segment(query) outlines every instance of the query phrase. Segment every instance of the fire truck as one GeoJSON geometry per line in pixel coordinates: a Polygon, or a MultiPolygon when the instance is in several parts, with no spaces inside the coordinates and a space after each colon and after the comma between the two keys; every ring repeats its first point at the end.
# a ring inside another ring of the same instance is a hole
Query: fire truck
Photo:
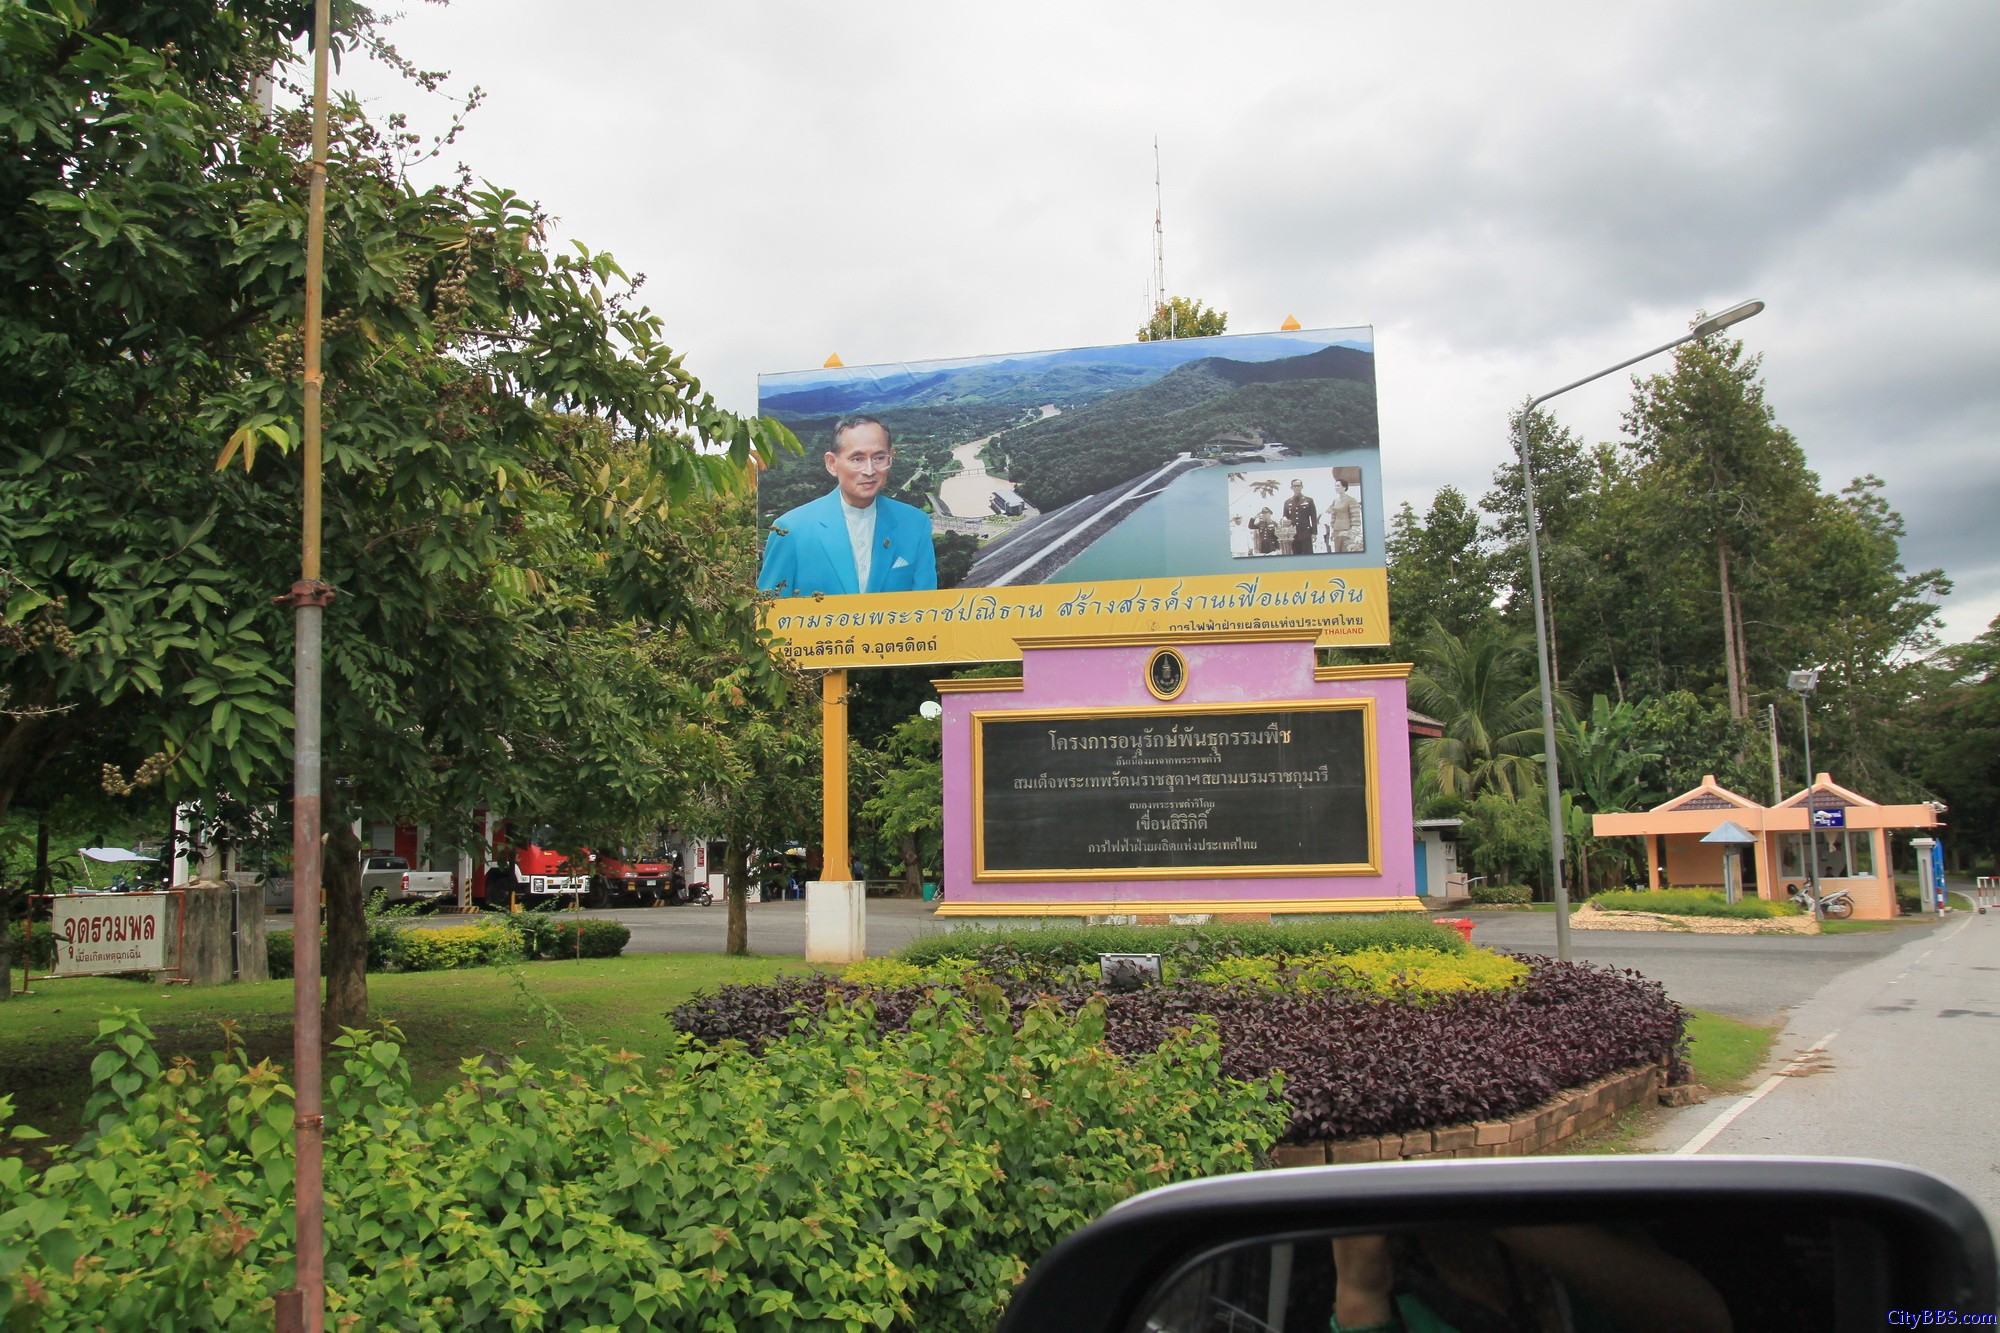
{"type": "Polygon", "coordinates": [[[543,824],[521,829],[510,822],[501,826],[494,841],[492,861],[488,865],[483,888],[489,907],[506,905],[506,869],[511,860],[513,894],[524,902],[543,901],[566,896],[582,897],[590,892],[595,854],[580,848],[573,856],[552,847],[557,840],[554,829],[543,824]]]}
{"type": "Polygon", "coordinates": [[[655,835],[638,845],[619,848],[617,852],[600,854],[595,861],[596,883],[593,890],[593,901],[602,906],[650,906],[663,901],[677,901],[675,854],[669,849],[663,836],[655,835]]]}

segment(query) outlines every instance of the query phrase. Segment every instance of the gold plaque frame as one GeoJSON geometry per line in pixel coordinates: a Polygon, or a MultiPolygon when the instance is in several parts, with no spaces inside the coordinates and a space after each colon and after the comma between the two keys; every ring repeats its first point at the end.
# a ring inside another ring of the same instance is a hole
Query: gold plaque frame
{"type": "Polygon", "coordinates": [[[1133,881],[1174,879],[1277,878],[1382,875],[1376,700],[1372,697],[1334,699],[1263,701],[1253,703],[1171,704],[1148,707],[1118,706],[1033,710],[978,710],[970,714],[974,882],[1133,881]],[[987,721],[1038,721],[1095,718],[1153,719],[1190,714],[1269,713],[1281,711],[1358,711],[1363,719],[1369,861],[1356,863],[1094,869],[989,870],[986,863],[984,777],[984,729],[987,721]]]}

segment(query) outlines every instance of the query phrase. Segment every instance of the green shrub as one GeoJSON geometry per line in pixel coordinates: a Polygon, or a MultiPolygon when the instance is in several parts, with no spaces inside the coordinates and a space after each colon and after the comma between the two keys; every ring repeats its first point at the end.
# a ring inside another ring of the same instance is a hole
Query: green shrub
{"type": "Polygon", "coordinates": [[[430,929],[416,928],[399,931],[404,969],[411,971],[450,970],[522,961],[521,940],[515,932],[493,925],[475,923],[430,929]]]}
{"type": "Polygon", "coordinates": [[[292,932],[288,931],[267,931],[266,936],[267,963],[269,975],[272,979],[291,978],[294,974],[294,940],[292,932]]]}
{"type": "Polygon", "coordinates": [[[1518,884],[1498,884],[1483,882],[1472,884],[1468,891],[1473,902],[1488,905],[1524,905],[1532,902],[1532,891],[1529,886],[1518,884]]]}
{"type": "Polygon", "coordinates": [[[11,939],[10,960],[13,967],[20,968],[25,954],[28,963],[34,970],[47,971],[54,968],[56,960],[56,943],[50,922],[15,920],[7,926],[11,939]]]}
{"type": "Polygon", "coordinates": [[[963,929],[922,937],[898,952],[899,960],[922,966],[948,958],[983,960],[998,958],[1046,966],[1087,964],[1094,968],[1100,953],[1154,953],[1195,961],[1231,956],[1282,956],[1321,953],[1349,953],[1378,948],[1416,948],[1455,953],[1469,947],[1455,931],[1416,913],[1281,925],[1220,923],[1201,926],[1060,926],[999,930],[963,929]]]}
{"type": "Polygon", "coordinates": [[[630,929],[619,922],[593,918],[576,918],[553,922],[541,956],[554,959],[569,958],[605,958],[618,956],[630,938],[630,929]]]}
{"type": "MultiPolygon", "coordinates": [[[[676,1035],[652,1058],[583,1047],[556,1070],[473,1059],[434,1104],[416,1101],[396,1041],[362,1033],[335,1042],[341,1070],[327,1081],[326,1191],[328,1327],[413,1329],[862,1328],[988,1330],[1014,1286],[1047,1248],[1118,1201],[1159,1183],[1248,1168],[1287,1122],[1276,1080],[1224,1077],[1211,1025],[1176,1034],[1157,1050],[1121,1059],[1105,1050],[1102,1005],[1068,1016],[1044,1002],[1011,1019],[1005,999],[988,990],[920,1008],[898,1032],[880,1036],[866,1007],[830,1011],[822,1027],[773,1042],[763,1053],[705,1049],[676,1035]]],[[[269,1329],[272,1295],[291,1281],[293,1104],[281,1070],[225,1051],[208,1067],[162,1071],[145,1028],[130,1014],[102,1023],[93,1132],[42,1170],[0,1157],[0,1303],[20,1325],[54,1333],[112,1328],[269,1329]]]]}
{"type": "Polygon", "coordinates": [[[1638,911],[1672,915],[1750,919],[1763,919],[1799,915],[1802,909],[1789,902],[1779,903],[1747,896],[1733,904],[1728,903],[1720,891],[1692,889],[1664,889],[1655,891],[1635,890],[1616,890],[1597,895],[1590,901],[1602,911],[1638,911]]]}

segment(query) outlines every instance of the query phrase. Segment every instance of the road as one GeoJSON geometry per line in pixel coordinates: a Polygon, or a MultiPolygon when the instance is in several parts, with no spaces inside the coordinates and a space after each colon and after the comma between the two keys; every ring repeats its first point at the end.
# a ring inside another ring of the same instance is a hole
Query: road
{"type": "MultiPolygon", "coordinates": [[[[586,909],[580,915],[620,921],[633,931],[626,953],[721,952],[726,942],[727,908],[720,900],[708,907],[682,905],[647,908],[586,909]]],[[[890,955],[921,935],[944,928],[933,920],[934,905],[913,899],[869,899],[867,906],[867,952],[870,957],[890,955]]],[[[755,954],[805,956],[804,902],[795,900],[747,904],[749,948],[755,954]]],[[[464,917],[441,914],[409,919],[412,926],[433,927],[463,923],[464,917]]]]}
{"type": "Polygon", "coordinates": [[[2000,914],[1955,913],[1938,926],[1895,931],[1897,948],[1827,982],[1790,1014],[1765,1079],[1744,1096],[1716,1100],[1676,1112],[1647,1144],[1657,1151],[1878,1158],[1921,1166],[1950,1179],[1981,1204],[1991,1222],[2000,1223],[2000,962],[2000,914]]]}
{"type": "MultiPolygon", "coordinates": [[[[1928,937],[1934,926],[1914,921],[1888,930],[1824,936],[1742,936],[1596,931],[1571,931],[1573,956],[1582,961],[1636,970],[1664,984],[1670,996],[1687,1007],[1707,1010],[1761,1025],[1777,1023],[1787,1008],[1805,1001],[1842,973],[1886,955],[1914,937],[1928,937]]],[[[1505,950],[1555,955],[1555,919],[1551,912],[1465,912],[1475,923],[1474,942],[1505,950]]]]}

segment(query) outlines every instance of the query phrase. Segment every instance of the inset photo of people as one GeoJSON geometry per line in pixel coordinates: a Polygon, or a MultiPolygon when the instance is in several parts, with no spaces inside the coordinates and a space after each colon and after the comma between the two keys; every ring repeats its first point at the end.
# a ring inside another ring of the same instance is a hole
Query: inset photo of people
{"type": "Polygon", "coordinates": [[[1229,543],[1231,555],[1237,559],[1364,552],[1366,543],[1360,467],[1308,466],[1303,458],[1299,464],[1232,471],[1228,476],[1229,543]]]}

